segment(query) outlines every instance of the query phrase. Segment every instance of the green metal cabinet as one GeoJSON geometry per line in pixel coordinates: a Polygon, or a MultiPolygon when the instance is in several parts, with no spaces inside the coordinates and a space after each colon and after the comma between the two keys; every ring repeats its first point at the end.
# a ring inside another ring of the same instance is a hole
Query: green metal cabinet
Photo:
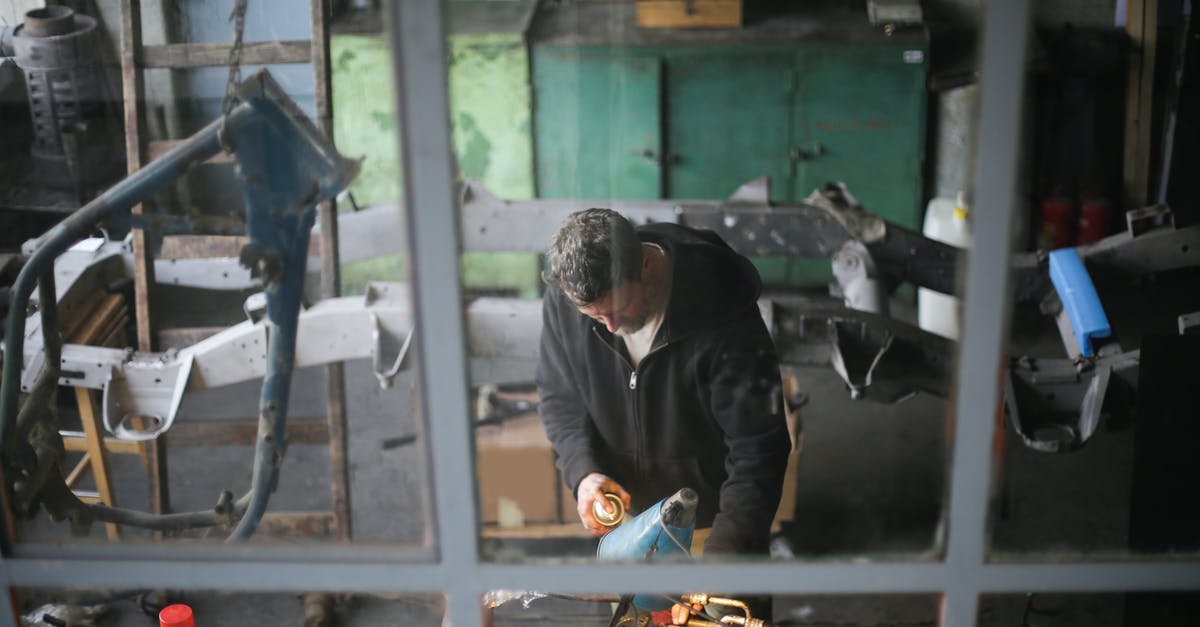
{"type": "Polygon", "coordinates": [[[919,228],[923,212],[923,161],[925,146],[926,96],[926,50],[921,46],[862,43],[854,45],[806,45],[797,55],[798,95],[792,124],[794,173],[790,198],[800,200],[827,181],[842,180],[866,207],[883,217],[911,228],[919,228]]]}
{"type": "Polygon", "coordinates": [[[773,200],[789,199],[791,124],[795,82],[794,55],[787,51],[744,49],[728,50],[715,54],[706,50],[684,50],[665,53],[667,122],[664,132],[667,138],[668,155],[665,162],[666,196],[676,198],[724,198],[744,182],[765,175],[771,177],[773,200]]]}
{"type": "Polygon", "coordinates": [[[607,198],[648,199],[659,198],[662,192],[660,154],[662,149],[660,107],[661,64],[656,56],[627,51],[618,53],[591,49],[561,49],[545,55],[532,64],[533,84],[545,86],[549,91],[535,95],[534,138],[539,196],[550,198],[607,198]]]}
{"type": "Polygon", "coordinates": [[[722,198],[750,179],[767,174],[771,180],[773,201],[801,200],[826,181],[843,180],[868,208],[898,223],[914,228],[920,223],[925,125],[925,43],[899,40],[893,43],[843,43],[826,41],[791,45],[639,47],[532,45],[536,189],[540,197],[652,199],[657,198],[722,198]]]}

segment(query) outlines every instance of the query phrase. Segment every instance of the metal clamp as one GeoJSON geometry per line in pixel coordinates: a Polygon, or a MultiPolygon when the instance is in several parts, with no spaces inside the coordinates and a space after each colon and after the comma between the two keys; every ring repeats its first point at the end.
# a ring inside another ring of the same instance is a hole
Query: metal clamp
{"type": "Polygon", "coordinates": [[[172,359],[162,359],[153,364],[142,364],[134,368],[112,368],[109,380],[103,387],[103,422],[106,429],[119,439],[137,441],[151,440],[170,429],[178,413],[183,395],[187,388],[194,358],[190,351],[172,359]]]}

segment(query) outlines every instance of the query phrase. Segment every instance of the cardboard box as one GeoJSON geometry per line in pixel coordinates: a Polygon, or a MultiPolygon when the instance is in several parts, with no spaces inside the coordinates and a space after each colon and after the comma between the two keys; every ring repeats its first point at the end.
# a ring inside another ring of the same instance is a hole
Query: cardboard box
{"type": "Polygon", "coordinates": [[[788,458],[787,468],[784,477],[780,502],[771,527],[772,532],[777,532],[782,528],[782,524],[794,520],[796,508],[796,495],[798,483],[798,467],[800,451],[794,448],[788,458]]]}
{"type": "Polygon", "coordinates": [[[575,497],[563,481],[560,474],[557,478],[559,485],[559,514],[560,522],[567,524],[572,524],[579,525],[582,529],[582,525],[577,510],[577,505],[575,497]]]}
{"type": "Polygon", "coordinates": [[[506,527],[518,527],[534,523],[559,523],[559,503],[560,483],[554,463],[554,454],[539,417],[532,413],[505,421],[501,424],[481,427],[476,430],[477,470],[481,522],[506,527]]]}
{"type": "Polygon", "coordinates": [[[737,27],[742,25],[742,0],[638,0],[636,4],[636,19],[638,27],[647,28],[737,27]]]}
{"type": "Polygon", "coordinates": [[[783,383],[786,419],[790,442],[792,447],[789,455],[782,488],[780,503],[772,524],[772,531],[779,531],[783,523],[793,520],[795,516],[799,458],[803,445],[803,435],[802,424],[799,409],[787,406],[786,399],[792,395],[797,385],[795,378],[785,376],[783,383]]]}

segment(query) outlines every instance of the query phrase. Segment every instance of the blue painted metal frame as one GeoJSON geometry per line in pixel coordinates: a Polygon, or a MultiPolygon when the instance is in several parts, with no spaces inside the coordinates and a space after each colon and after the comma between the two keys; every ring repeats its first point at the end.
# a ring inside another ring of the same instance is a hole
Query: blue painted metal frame
{"type": "Polygon", "coordinates": [[[238,176],[243,182],[249,244],[241,259],[262,273],[267,301],[268,359],[260,398],[259,419],[249,505],[228,540],[235,541],[250,538],[266,510],[269,494],[275,490],[286,447],[286,418],[310,232],[316,219],[318,203],[334,198],[358,173],[360,164],[343,158],[264,71],[244,83],[237,95],[257,114],[238,127],[228,140],[238,162],[238,176]]]}
{"type": "Polygon", "coordinates": [[[5,474],[21,471],[15,454],[16,421],[27,306],[33,286],[52,273],[55,258],[90,233],[105,217],[124,212],[180,178],[190,165],[204,161],[226,148],[233,150],[243,182],[250,244],[242,257],[263,275],[267,296],[269,352],[260,405],[260,419],[251,489],[235,506],[244,513],[229,540],[249,538],[260,521],[277,480],[286,446],[285,433],[288,394],[295,355],[295,340],[310,232],[315,219],[317,203],[330,199],[346,187],[358,172],[358,163],[341,157],[264,70],[242,83],[238,94],[244,104],[145,168],[121,182],[49,231],[20,273],[14,285],[5,338],[5,354],[16,357],[5,360],[0,398],[0,439],[4,444],[5,474]]]}

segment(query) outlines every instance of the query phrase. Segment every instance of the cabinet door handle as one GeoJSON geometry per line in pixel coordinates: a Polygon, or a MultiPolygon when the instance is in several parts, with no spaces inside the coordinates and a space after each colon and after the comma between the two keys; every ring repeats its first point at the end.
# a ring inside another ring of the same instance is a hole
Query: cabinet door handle
{"type": "Polygon", "coordinates": [[[631,154],[653,162],[658,165],[679,165],[683,162],[683,158],[677,154],[668,155],[665,159],[652,149],[641,149],[643,150],[634,149],[631,154]]]}
{"type": "Polygon", "coordinates": [[[807,147],[795,146],[791,149],[790,156],[793,161],[806,161],[813,160],[827,153],[825,147],[819,142],[813,142],[813,145],[807,147]]]}
{"type": "Polygon", "coordinates": [[[661,166],[662,160],[658,154],[658,153],[653,150],[647,148],[641,150],[635,149],[632,151],[634,155],[655,163],[661,166]]]}

